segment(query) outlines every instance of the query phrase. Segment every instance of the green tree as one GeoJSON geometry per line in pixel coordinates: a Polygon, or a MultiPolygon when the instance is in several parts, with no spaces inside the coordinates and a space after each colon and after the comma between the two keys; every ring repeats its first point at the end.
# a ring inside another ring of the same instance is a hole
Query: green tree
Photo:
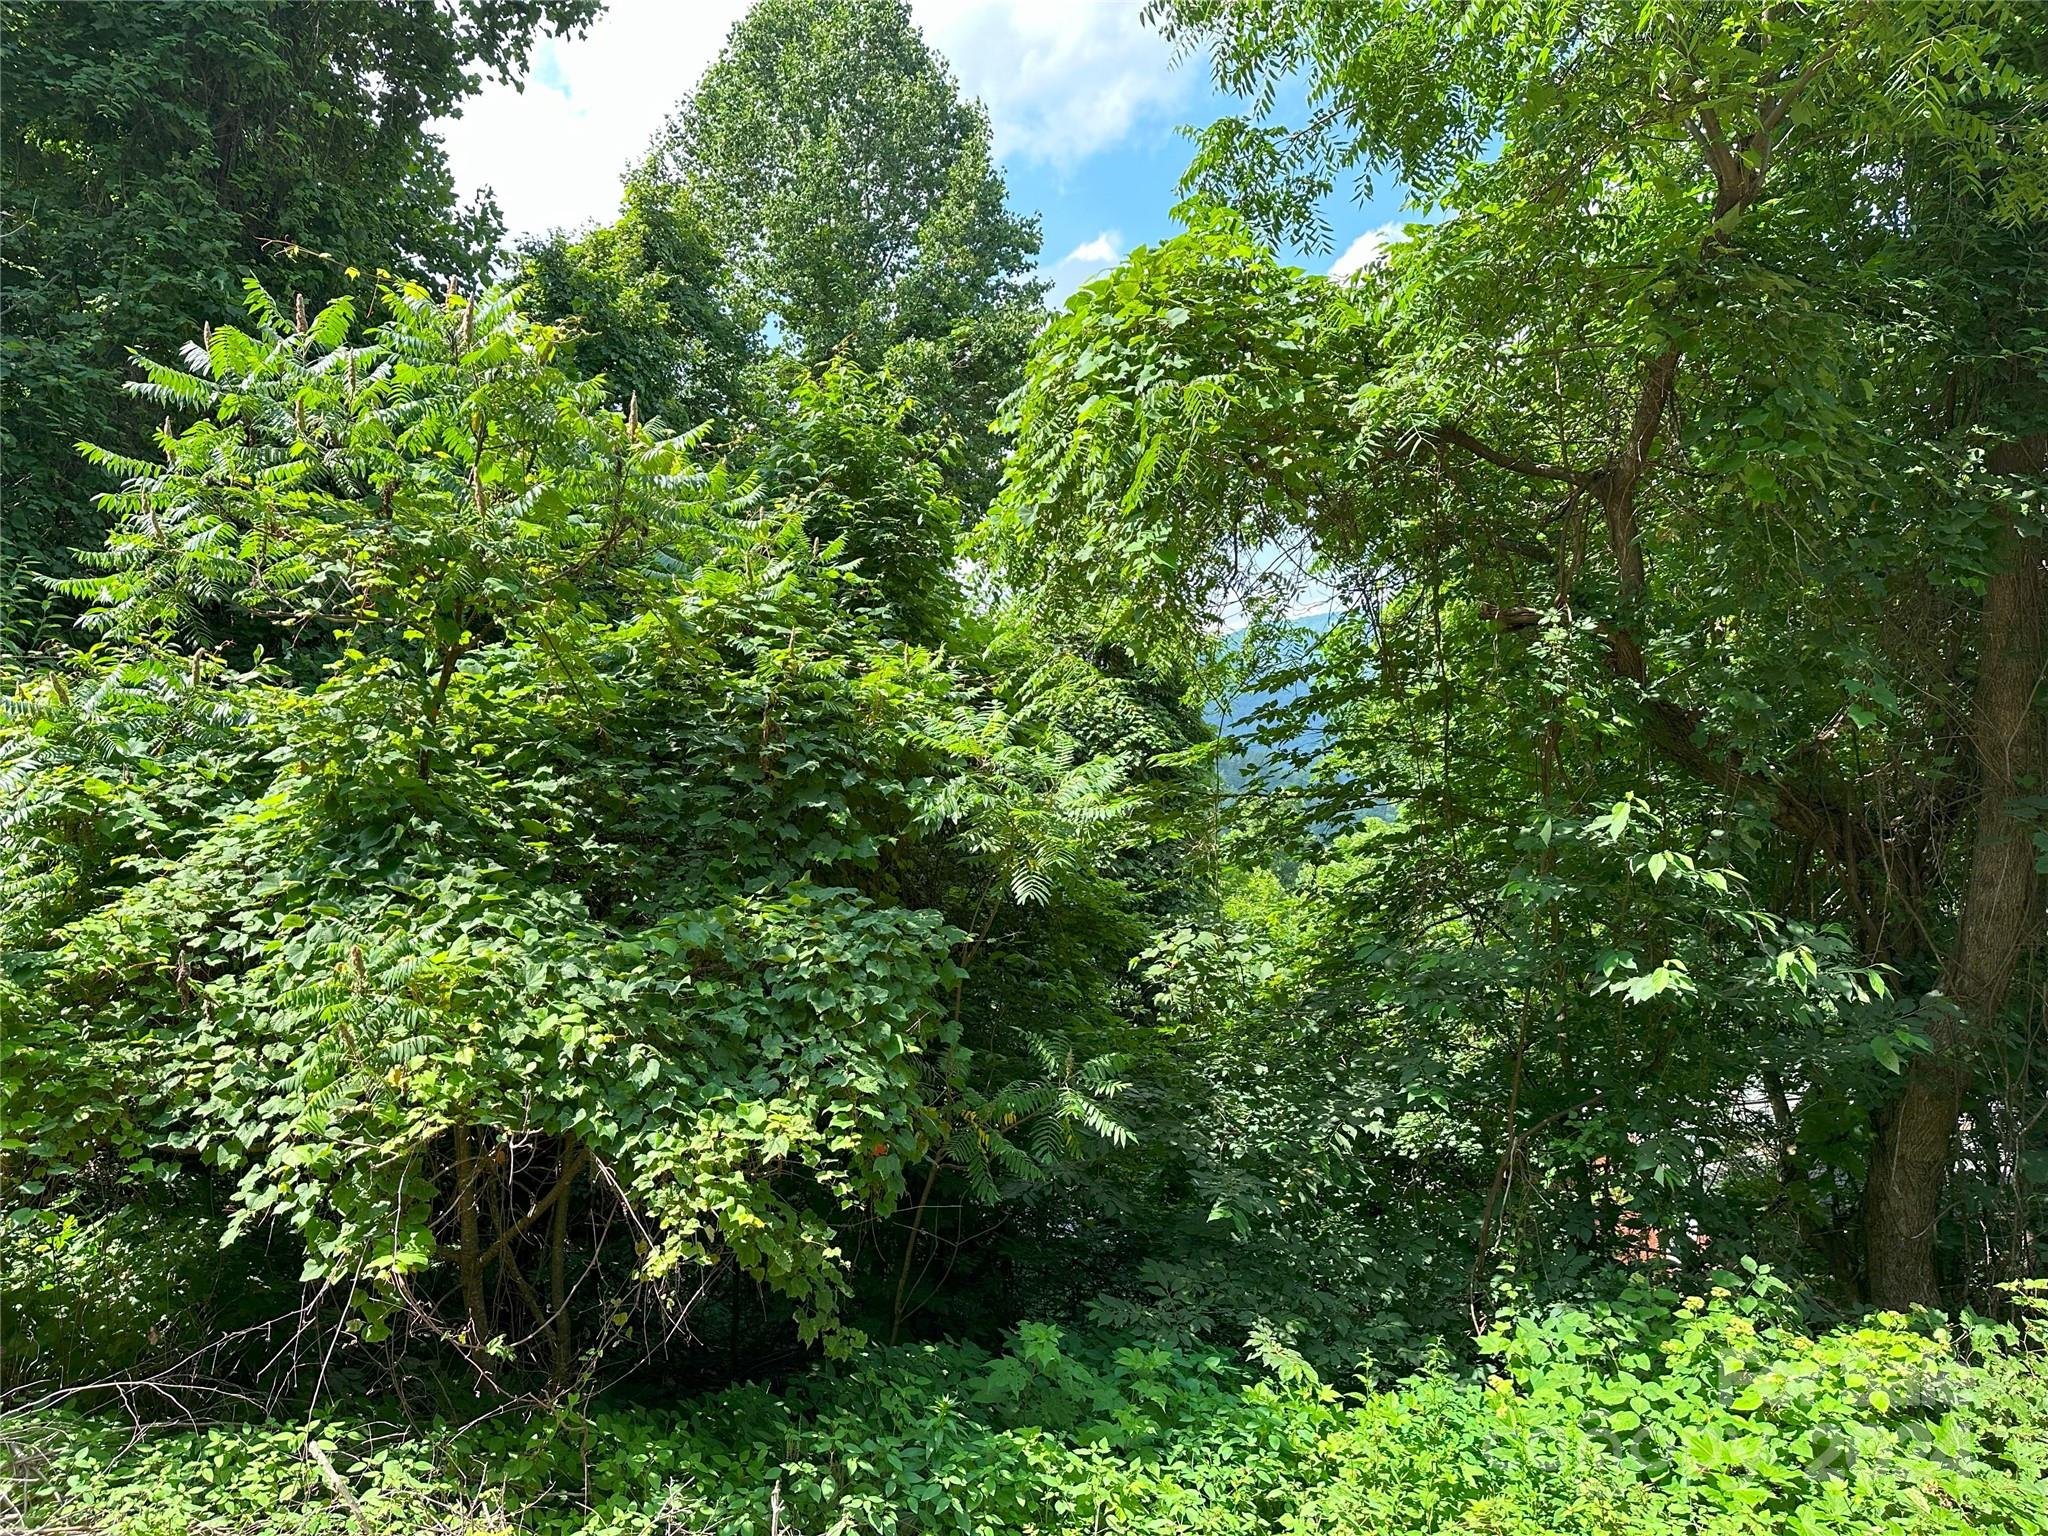
{"type": "Polygon", "coordinates": [[[1036,221],[1010,213],[983,110],[960,98],[956,82],[919,34],[902,0],[762,0],[736,25],[724,49],[653,147],[649,173],[682,188],[720,242],[734,272],[734,306],[750,326],[767,326],[785,349],[812,365],[841,350],[868,369],[888,368],[935,419],[968,443],[962,483],[972,501],[985,500],[997,454],[986,425],[1016,381],[1043,287],[1030,274],[1040,241],[1036,221]]]}
{"type": "Polygon", "coordinates": [[[326,295],[339,290],[343,265],[437,278],[478,276],[494,257],[500,226],[490,201],[459,210],[443,152],[424,125],[456,109],[484,73],[515,80],[541,27],[578,30],[597,13],[601,0],[492,0],[492,4],[357,4],[315,0],[106,5],[10,0],[0,10],[0,69],[5,73],[0,262],[5,278],[0,325],[0,502],[1,605],[28,602],[27,571],[64,568],[69,548],[95,544],[104,526],[72,445],[90,435],[133,449],[154,423],[122,397],[127,347],[164,352],[235,303],[245,274],[326,295]],[[332,253],[333,264],[292,265],[295,250],[332,253]]]}
{"type": "Polygon", "coordinates": [[[1698,1200],[1740,1155],[1777,1148],[1778,1203],[1861,1233],[1868,1294],[1897,1306],[2024,1267],[2038,1214],[2016,1169],[2038,1141],[2041,890],[2045,569],[2038,506],[2047,416],[2038,246],[2048,200],[2042,16],[2031,6],[1762,6],[1206,4],[1164,6],[1169,33],[1213,48],[1219,81],[1263,97],[1300,71],[1315,111],[1301,130],[1231,119],[1206,134],[1190,183],[1254,221],[1215,215],[1095,286],[1046,336],[1021,406],[1002,534],[1015,578],[1130,632],[1189,649],[1220,596],[1290,583],[1274,554],[1301,557],[1359,616],[1335,635],[1311,708],[1326,720],[1321,821],[1382,792],[1401,808],[1364,929],[1409,959],[1354,975],[1392,1016],[1479,1027],[1493,1086],[1468,1114],[1502,1114],[1481,1248],[1534,1136],[1601,1128],[1578,1165],[1587,1201],[1612,1167],[1687,1169],[1698,1200]],[[1354,285],[1283,270],[1256,236],[1315,236],[1313,202],[1347,176],[1401,175],[1433,222],[1354,285]],[[1945,1179],[1970,1136],[1988,1176],[1949,1206],[2006,1205],[2000,1236],[1939,1243],[1945,1179]]]}
{"type": "Polygon", "coordinates": [[[952,569],[962,508],[946,487],[938,464],[937,439],[917,432],[907,420],[910,411],[891,384],[841,359],[797,380],[784,411],[769,421],[756,448],[755,467],[766,489],[800,511],[813,537],[839,544],[866,579],[879,622],[889,631],[922,644],[942,644],[961,619],[961,595],[952,569]]]}

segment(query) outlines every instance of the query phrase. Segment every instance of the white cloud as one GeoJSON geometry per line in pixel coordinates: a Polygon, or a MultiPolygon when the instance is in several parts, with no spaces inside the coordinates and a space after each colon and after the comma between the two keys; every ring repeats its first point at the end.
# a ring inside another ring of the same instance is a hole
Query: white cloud
{"type": "Polygon", "coordinates": [[[982,99],[990,113],[998,157],[1020,156],[1063,170],[1121,140],[1140,124],[1170,119],[1206,81],[1198,61],[1176,69],[1167,42],[1143,21],[1138,0],[911,0],[913,11],[929,42],[949,60],[966,94],[982,99]]]}
{"type": "Polygon", "coordinates": [[[722,45],[731,26],[747,9],[747,0],[691,0],[685,5],[656,0],[616,0],[582,38],[541,41],[524,92],[492,82],[463,106],[461,116],[434,124],[445,140],[458,189],[466,196],[485,186],[494,188],[513,236],[611,218],[617,211],[624,174],[642,155],[679,98],[692,88],[722,45]]]}
{"type": "Polygon", "coordinates": [[[1382,223],[1378,229],[1367,229],[1329,265],[1330,276],[1350,276],[1387,259],[1385,254],[1407,239],[1407,223],[1400,218],[1390,223],[1382,223]]]}
{"type": "Polygon", "coordinates": [[[1098,267],[1114,264],[1122,254],[1121,235],[1118,230],[1105,230],[1092,239],[1081,244],[1062,259],[1061,265],[1088,264],[1098,267]]]}
{"type": "Polygon", "coordinates": [[[1404,223],[1391,222],[1358,235],[1338,257],[1329,270],[1329,276],[1342,279],[1382,262],[1390,247],[1407,239],[1404,223]]]}
{"type": "Polygon", "coordinates": [[[1118,229],[1107,229],[1079,245],[1058,261],[1039,266],[1037,276],[1047,281],[1046,300],[1056,308],[1081,287],[1114,265],[1124,253],[1123,237],[1118,229]]]}

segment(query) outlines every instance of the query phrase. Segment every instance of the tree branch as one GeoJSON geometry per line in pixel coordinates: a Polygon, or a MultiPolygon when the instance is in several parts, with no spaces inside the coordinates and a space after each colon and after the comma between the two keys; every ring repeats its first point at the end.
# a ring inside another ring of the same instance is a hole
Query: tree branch
{"type": "Polygon", "coordinates": [[[1417,439],[1424,444],[1453,446],[1498,467],[1526,476],[1555,481],[1581,487],[1591,484],[1595,476],[1563,465],[1544,463],[1521,455],[1498,450],[1454,424],[1447,423],[1416,433],[1417,439]]]}
{"type": "Polygon", "coordinates": [[[539,1198],[526,1214],[504,1229],[479,1259],[479,1268],[486,1267],[498,1259],[509,1245],[528,1230],[564,1196],[589,1159],[588,1147],[579,1143],[548,1192],[539,1198]]]}

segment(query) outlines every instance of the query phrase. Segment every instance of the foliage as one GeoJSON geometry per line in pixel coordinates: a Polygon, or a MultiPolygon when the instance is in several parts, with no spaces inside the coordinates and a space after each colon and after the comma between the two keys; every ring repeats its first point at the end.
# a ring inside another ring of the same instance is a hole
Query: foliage
{"type": "Polygon", "coordinates": [[[615,404],[637,403],[641,415],[685,429],[712,420],[730,425],[748,405],[745,368],[757,347],[725,301],[727,270],[712,228],[678,188],[654,183],[643,173],[629,179],[619,219],[577,235],[559,232],[528,245],[520,255],[526,304],[536,317],[560,323],[572,333],[576,369],[604,379],[615,404]]]}
{"type": "Polygon", "coordinates": [[[855,1366],[797,1381],[780,1394],[743,1386],[685,1413],[564,1408],[549,1420],[438,1427],[395,1441],[364,1416],[326,1416],[306,1426],[168,1430],[134,1445],[128,1432],[67,1417],[11,1425],[28,1517],[174,1536],[210,1522],[252,1532],[448,1529],[596,1533],[708,1530],[1253,1532],[1275,1529],[1629,1533],[2039,1532],[2047,1472],[2036,1430],[2048,1406],[2038,1347],[1980,1321],[1933,1332],[1893,1313],[1814,1338],[1784,1326],[1768,1284],[1724,1275],[1711,1297],[1639,1290],[1607,1307],[1520,1318],[1494,1334],[1497,1372],[1484,1380],[1433,1370],[1386,1390],[1336,1391],[1271,1332],[1255,1332],[1242,1363],[1213,1352],[1077,1338],[1045,1324],[1023,1324],[1000,1354],[952,1344],[876,1353],[855,1366]]]}
{"type": "Polygon", "coordinates": [[[517,289],[464,290],[495,234],[488,206],[456,216],[428,120],[586,4],[157,8],[161,22],[8,7],[9,262],[107,267],[75,296],[9,293],[8,473],[88,439],[33,519],[90,477],[107,537],[22,577],[77,629],[12,621],[0,679],[0,1409],[17,1524],[124,1532],[1192,1531],[2042,1532],[2041,1261],[2048,1186],[2048,710],[2048,357],[2041,320],[2048,12],[2007,3],[1157,0],[1152,19],[1248,103],[1200,137],[1178,232],[1044,316],[988,132],[898,0],[761,0],[634,176],[616,223],[530,244],[517,289]],[[1341,183],[1391,175],[1413,194],[1407,236],[1345,280],[1289,265],[1341,183]],[[101,400],[119,339],[140,342],[125,407],[101,400]],[[246,322],[204,326],[245,268],[246,322]]]}
{"type": "MultiPolygon", "coordinates": [[[[149,362],[140,391],[200,419],[160,438],[162,465],[94,450],[127,483],[107,500],[120,519],[94,574],[65,584],[108,643],[22,677],[4,750],[9,789],[6,1116],[37,1195],[109,1159],[142,1178],[163,1158],[213,1169],[234,1188],[228,1235],[278,1224],[305,1243],[304,1279],[352,1297],[352,1326],[374,1343],[397,1317],[474,1355],[544,1356],[558,1379],[583,1363],[570,1324],[632,1359],[686,1314],[703,1270],[729,1262],[791,1301],[804,1335],[846,1344],[834,1321],[847,1283],[834,1224],[892,1208],[924,1146],[919,1058],[956,1042],[969,934],[949,922],[947,878],[987,870],[981,937],[1010,893],[1050,905],[1060,817],[1092,824],[1101,772],[1083,772],[1034,841],[1013,832],[1069,749],[1037,740],[957,665],[879,630],[859,574],[806,526],[830,470],[783,494],[693,466],[687,443],[621,415],[556,367],[560,333],[524,320],[507,294],[435,302],[417,287],[383,292],[368,336],[353,338],[349,300],[289,316],[252,283],[250,330],[217,326],[180,371],[149,362]]],[[[859,411],[829,383],[798,410],[859,411]]],[[[853,420],[815,441],[859,441],[853,420]]]]}
{"type": "Polygon", "coordinates": [[[494,0],[488,4],[373,6],[330,2],[100,6],[10,0],[0,17],[5,69],[4,332],[0,411],[5,566],[0,592],[10,626],[36,610],[30,569],[63,570],[71,547],[91,547],[104,527],[70,445],[88,435],[134,450],[157,418],[119,406],[128,347],[165,351],[234,301],[247,274],[339,292],[339,276],[292,260],[298,251],[332,253],[335,264],[437,276],[476,275],[494,254],[499,222],[490,201],[459,210],[442,148],[424,126],[454,110],[485,74],[515,80],[540,29],[580,30],[599,10],[598,0],[494,0]]]}
{"type": "Polygon", "coordinates": [[[1351,396],[1364,375],[1364,316],[1342,286],[1317,283],[1282,265],[1238,218],[1222,210],[1192,210],[1188,232],[1156,248],[1142,248],[1071,300],[1034,347],[1031,378],[1005,418],[1019,445],[1007,469],[1008,490],[981,542],[1020,594],[1056,594],[1060,608],[1181,662],[1192,659],[1218,621],[1217,600],[1239,594],[1256,610],[1262,559],[1289,531],[1301,505],[1339,499],[1351,396]],[[1289,424],[1285,447],[1268,452],[1276,420],[1289,424]]]}
{"type": "Polygon", "coordinates": [[[2038,233],[2043,214],[2040,13],[2028,7],[1220,6],[1162,6],[1169,33],[1212,48],[1219,80],[1266,105],[1297,70],[1314,109],[1308,126],[1219,125],[1195,164],[1188,230],[1091,285],[1047,331],[1009,421],[1019,435],[1001,504],[979,547],[1032,622],[1092,624],[1153,658],[1190,659],[1231,604],[1254,621],[1238,684],[1288,702],[1249,723],[1309,785],[1251,797],[1238,827],[1248,864],[1331,863],[1330,833],[1395,807],[1293,1008],[1322,1014],[1340,1060],[1373,1060],[1446,1112],[1437,1134],[1482,1253],[1534,1261],[1525,1232],[1613,1252],[1612,1169],[1656,1229],[1748,1246],[1766,1225],[1814,1271],[1894,1304],[1976,1293],[2037,1265],[2039,1143],[2043,716],[2042,383],[2038,233]],[[1284,267],[1264,239],[1309,235],[1310,196],[1349,171],[1406,177],[1421,216],[1384,262],[1343,283],[1284,267]],[[1310,596],[1348,612],[1302,655],[1283,618],[1310,596]]]}
{"type": "Polygon", "coordinates": [[[290,1284],[292,1272],[246,1244],[225,1257],[218,1251],[225,1221],[208,1192],[166,1170],[143,1186],[89,1192],[67,1210],[20,1211],[0,1227],[0,1279],[7,1303],[0,1315],[0,1384],[32,1388],[49,1380],[84,1381],[142,1377],[203,1358],[230,1367],[244,1363],[232,1342],[271,1320],[270,1302],[277,1286],[290,1284]]]}
{"type": "Polygon", "coordinates": [[[916,430],[909,407],[887,378],[868,375],[841,357],[813,373],[799,374],[789,392],[789,410],[762,435],[754,465],[766,488],[800,512],[812,537],[844,544],[848,559],[864,574],[884,630],[922,644],[939,644],[960,620],[960,605],[954,572],[956,535],[964,513],[947,489],[939,467],[943,446],[916,430]]]}

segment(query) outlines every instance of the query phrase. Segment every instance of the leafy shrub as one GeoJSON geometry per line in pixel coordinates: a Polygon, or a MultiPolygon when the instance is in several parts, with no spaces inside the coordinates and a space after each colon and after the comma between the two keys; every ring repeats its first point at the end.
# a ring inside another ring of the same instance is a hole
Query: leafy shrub
{"type": "MultiPolygon", "coordinates": [[[[252,282],[249,328],[212,327],[177,369],[144,361],[140,394],[194,420],[159,434],[160,462],[94,451],[124,485],[104,499],[120,518],[90,577],[64,583],[104,642],[20,678],[0,732],[0,1120],[32,1215],[72,1201],[89,1169],[131,1183],[203,1165],[227,1193],[227,1237],[282,1238],[367,1342],[446,1341],[487,1371],[510,1361],[565,1383],[603,1358],[639,1360],[672,1338],[717,1267],[733,1266],[783,1301],[804,1340],[849,1349],[847,1231],[893,1214],[913,1169],[938,1157],[935,1061],[957,1059],[966,975],[1005,905],[1049,906],[1118,835],[1117,761],[1086,761],[992,697],[987,678],[944,651],[903,644],[882,578],[852,569],[845,553],[862,517],[935,516],[937,484],[849,370],[799,397],[781,490],[699,465],[692,446],[559,368],[560,333],[523,316],[512,293],[434,299],[416,286],[385,291],[361,336],[350,301],[288,312],[252,282]],[[828,538],[805,522],[829,501],[828,538]]],[[[936,552],[919,589],[930,628],[952,612],[936,552]]]]}
{"type": "Polygon", "coordinates": [[[89,1381],[163,1369],[202,1352],[220,1360],[224,1338],[261,1316],[264,1286],[277,1284],[276,1263],[247,1244],[220,1251],[224,1221],[194,1190],[174,1187],[100,1212],[18,1209],[0,1222],[0,1384],[14,1386],[48,1375],[64,1381],[89,1381]]]}

